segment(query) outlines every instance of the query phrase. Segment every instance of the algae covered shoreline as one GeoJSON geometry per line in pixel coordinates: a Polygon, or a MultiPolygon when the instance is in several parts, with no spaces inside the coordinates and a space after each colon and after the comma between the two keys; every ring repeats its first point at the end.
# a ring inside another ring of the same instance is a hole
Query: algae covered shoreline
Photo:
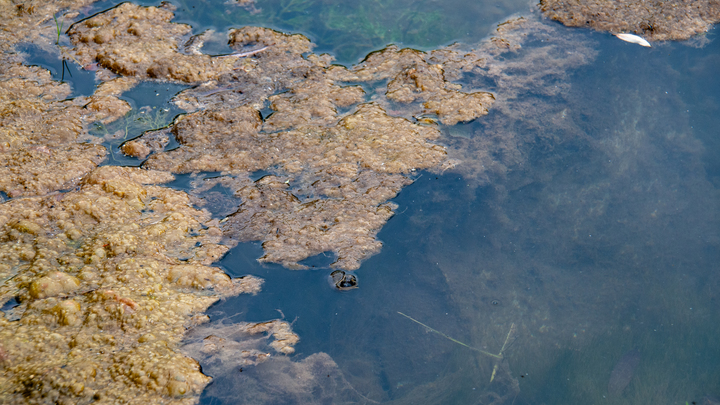
{"type": "MultiPolygon", "coordinates": [[[[406,116],[429,111],[443,121],[471,120],[484,113],[493,98],[484,93],[460,93],[415,52],[406,55],[392,48],[376,63],[390,63],[380,78],[367,68],[356,73],[329,64],[329,56],[302,56],[312,49],[306,38],[259,28],[243,28],[230,33],[231,43],[242,56],[214,56],[180,51],[190,34],[190,26],[170,22],[172,7],[142,7],[126,3],[75,24],[67,32],[73,46],[58,46],[64,59],[94,71],[101,84],[92,96],[68,99],[69,85],[54,82],[47,71],[24,65],[7,40],[4,56],[3,190],[9,199],[2,204],[3,243],[2,264],[3,337],[2,342],[3,400],[52,401],[194,401],[209,379],[200,373],[198,363],[178,352],[184,331],[207,320],[202,311],[219,298],[260,291],[261,280],[249,276],[232,280],[213,264],[238,240],[265,240],[266,260],[297,268],[299,260],[328,250],[337,252],[336,266],[350,270],[358,269],[360,260],[380,250],[374,234],[392,214],[393,205],[386,202],[410,181],[404,175],[416,170],[442,166],[447,159],[444,147],[431,143],[439,134],[431,119],[424,125],[388,116],[380,102],[365,102],[361,87],[334,83],[384,80],[395,75],[411,75],[411,82],[398,81],[406,116]],[[117,96],[144,79],[182,82],[195,85],[175,99],[191,113],[179,117],[167,130],[181,147],[165,153],[168,135],[150,133],[124,144],[121,151],[147,160],[142,168],[99,167],[106,150],[86,132],[93,122],[109,124],[127,114],[131,107],[117,96]],[[217,182],[235,189],[243,204],[235,214],[220,221],[193,206],[189,194],[162,187],[175,173],[223,171],[217,182]],[[442,100],[465,97],[462,109],[442,107],[442,100]],[[269,169],[273,174],[252,183],[249,173],[269,169]],[[270,119],[262,119],[259,110],[267,103],[274,112],[270,119]],[[338,112],[361,103],[352,114],[338,112]],[[227,100],[227,94],[243,94],[242,98],[227,100]],[[430,85],[417,83],[417,74],[430,85]]],[[[51,35],[48,15],[70,5],[57,4],[43,8],[5,5],[16,18],[15,29],[32,24],[46,29],[36,42],[45,43],[51,35]]],[[[291,354],[298,337],[279,319],[271,329],[248,324],[248,334],[268,333],[275,338],[265,343],[277,353],[291,354]]],[[[262,361],[271,355],[259,347],[246,354],[247,365],[262,361]]]]}
{"type": "MultiPolygon", "coordinates": [[[[330,268],[351,274],[383,249],[377,235],[399,208],[392,200],[421,173],[459,173],[473,189],[507,177],[528,163],[530,150],[586,140],[580,121],[566,118],[566,107],[571,96],[568,74],[594,62],[598,52],[590,39],[567,35],[567,30],[532,14],[510,18],[477,45],[456,44],[425,52],[389,45],[348,68],[334,64],[332,55],[313,53],[314,44],[305,36],[255,26],[235,27],[226,33],[196,32],[189,25],[173,22],[175,7],[169,3],[148,7],[125,3],[85,18],[90,2],[17,3],[0,3],[7,20],[3,22],[0,85],[0,197],[0,305],[0,402],[65,403],[113,402],[195,403],[210,380],[197,361],[223,371],[264,365],[263,376],[307,375],[305,385],[296,389],[304,395],[319,387],[356,402],[370,401],[326,352],[314,353],[296,362],[290,357],[301,337],[283,317],[257,322],[212,322],[204,312],[217,301],[260,292],[264,280],[255,276],[230,277],[216,264],[230,249],[243,242],[260,241],[263,251],[258,261],[296,270],[309,268],[304,261],[323,253],[332,257],[330,268]],[[129,120],[132,108],[122,94],[147,81],[187,85],[170,101],[184,112],[162,127],[129,136],[126,132],[97,137],[91,128],[129,120]],[[53,79],[49,71],[25,64],[17,45],[28,42],[52,51],[65,61],[95,72],[97,87],[93,95],[70,98],[71,86],[53,79]],[[220,55],[203,53],[203,43],[223,37],[232,52],[220,55]],[[111,153],[124,153],[141,167],[103,166],[111,153]],[[475,122],[484,122],[485,136],[456,135],[475,122]],[[167,186],[181,174],[192,178],[185,192],[167,186]],[[69,23],[62,30],[54,17],[61,12],[69,23]],[[322,373],[332,379],[332,386],[317,377],[322,373]],[[527,115],[517,121],[518,110],[527,115]]],[[[492,390],[516,393],[517,378],[504,362],[492,390]]],[[[531,334],[528,324],[519,325],[522,333],[531,334]]],[[[252,13],[254,3],[240,4],[252,13]]],[[[495,403],[511,400],[510,393],[495,403]]]]}

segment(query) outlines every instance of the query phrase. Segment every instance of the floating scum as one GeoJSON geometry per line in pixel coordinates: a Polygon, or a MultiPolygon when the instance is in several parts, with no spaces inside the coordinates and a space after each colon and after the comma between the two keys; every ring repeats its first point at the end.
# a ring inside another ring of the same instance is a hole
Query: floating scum
{"type": "Polygon", "coordinates": [[[495,98],[487,92],[463,92],[461,86],[445,80],[441,66],[426,62],[427,54],[391,47],[370,56],[366,61],[352,69],[332,65],[330,56],[309,54],[313,45],[302,35],[286,35],[266,28],[248,27],[229,31],[229,43],[235,54],[216,57],[196,53],[182,54],[178,49],[191,28],[169,22],[173,12],[159,8],[145,8],[127,3],[75,25],[68,32],[76,48],[76,57],[84,64],[95,62],[119,74],[192,83],[197,85],[175,97],[177,104],[191,112],[178,118],[168,130],[148,133],[123,145],[125,153],[145,159],[144,168],[180,173],[219,171],[232,178],[263,170],[272,174],[252,184],[240,184],[234,193],[244,201],[237,212],[224,221],[222,228],[232,242],[262,240],[265,254],[260,261],[279,263],[291,268],[301,268],[300,260],[330,250],[338,256],[332,267],[355,271],[362,260],[379,251],[381,244],[374,236],[392,215],[396,205],[388,202],[410,181],[407,175],[420,169],[441,170],[454,166],[444,147],[436,143],[441,133],[432,120],[419,120],[414,117],[427,114],[449,125],[483,116],[495,98]],[[368,95],[358,84],[386,82],[387,90],[368,95]],[[172,135],[180,146],[171,151],[163,151],[172,135]],[[258,111],[267,104],[274,112],[264,119],[258,111]],[[135,43],[152,43],[147,47],[135,47],[135,43]]]}
{"type": "Polygon", "coordinates": [[[227,248],[217,243],[221,235],[217,228],[208,227],[207,214],[191,207],[186,194],[152,184],[172,180],[170,174],[129,168],[103,167],[92,172],[74,192],[12,200],[3,204],[0,219],[2,225],[1,268],[3,302],[14,296],[19,304],[0,318],[0,338],[3,373],[1,377],[3,402],[19,400],[57,402],[97,399],[129,401],[137,398],[154,402],[158,396],[198,395],[208,380],[195,361],[178,353],[176,348],[187,326],[205,320],[200,314],[220,297],[259,291],[262,280],[251,277],[232,280],[219,269],[207,266],[219,258],[227,248]]]}
{"type": "MultiPolygon", "coordinates": [[[[189,349],[181,350],[185,332],[208,320],[203,311],[220,298],[259,291],[262,280],[252,277],[232,279],[212,265],[236,242],[262,240],[265,254],[259,260],[301,269],[300,261],[321,252],[335,252],[337,270],[352,271],[382,247],[375,236],[397,207],[391,201],[418,170],[445,171],[465,162],[449,155],[439,128],[485,116],[496,99],[492,94],[455,83],[465,73],[480,69],[501,78],[501,54],[523,47],[511,35],[529,22],[520,18],[502,28],[475,53],[454,47],[427,53],[389,46],[351,68],[332,65],[332,56],[314,54],[309,39],[257,27],[236,28],[227,34],[234,53],[217,57],[200,53],[203,36],[192,36],[190,25],[172,23],[172,6],[142,7],[128,2],[70,26],[68,34],[73,46],[62,54],[83,66],[98,66],[99,85],[92,96],[67,100],[70,86],[53,81],[46,70],[23,65],[19,55],[11,51],[20,37],[42,44],[56,42],[57,32],[51,17],[62,9],[86,4],[63,2],[15,6],[3,1],[0,89],[0,192],[0,303],[4,308],[0,324],[0,402],[71,403],[95,402],[194,403],[209,379],[186,352],[220,361],[234,347],[249,348],[243,364],[257,364],[277,354],[291,354],[298,339],[285,321],[224,325],[227,338],[204,339],[212,330],[196,328],[189,349]],[[99,167],[107,152],[87,132],[93,122],[109,123],[125,115],[131,107],[117,97],[143,79],[192,84],[173,101],[188,112],[165,129],[149,132],[122,145],[123,153],[145,160],[141,168],[99,167]],[[223,172],[214,182],[232,187],[241,204],[235,213],[219,220],[192,205],[192,195],[162,186],[177,174],[206,171],[223,172]],[[249,173],[266,171],[269,175],[252,182],[249,173]],[[179,147],[164,150],[173,137],[179,147]],[[269,116],[259,113],[267,107],[273,112],[269,116]]],[[[319,354],[311,363],[334,369],[332,360],[319,354]]],[[[487,158],[490,145],[477,146],[487,158]]]]}

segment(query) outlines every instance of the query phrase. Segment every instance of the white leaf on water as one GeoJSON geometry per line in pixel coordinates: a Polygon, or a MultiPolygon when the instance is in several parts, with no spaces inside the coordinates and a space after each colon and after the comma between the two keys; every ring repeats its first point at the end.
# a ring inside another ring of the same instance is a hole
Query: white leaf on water
{"type": "Polygon", "coordinates": [[[624,41],[637,44],[646,47],[651,47],[651,45],[648,41],[641,37],[633,34],[620,33],[622,34],[615,34],[618,38],[624,41]]]}

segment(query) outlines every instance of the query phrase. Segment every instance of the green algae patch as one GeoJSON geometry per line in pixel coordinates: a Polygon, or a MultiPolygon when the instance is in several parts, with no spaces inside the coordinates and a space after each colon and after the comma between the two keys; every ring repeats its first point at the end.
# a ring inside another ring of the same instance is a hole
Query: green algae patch
{"type": "Polygon", "coordinates": [[[366,104],[333,126],[308,126],[281,132],[262,132],[258,111],[245,107],[216,111],[203,111],[191,114],[175,124],[172,131],[181,146],[173,151],[154,154],[145,162],[148,168],[179,172],[202,171],[228,171],[235,175],[279,167],[278,176],[269,176],[250,184],[239,184],[234,192],[243,202],[236,214],[230,216],[222,228],[235,241],[262,240],[266,254],[259,260],[279,263],[292,268],[301,268],[299,261],[325,251],[337,252],[338,259],[333,266],[351,270],[358,269],[362,260],[379,251],[381,244],[373,237],[392,215],[395,205],[386,202],[412,181],[401,174],[424,168],[432,168],[444,161],[446,153],[442,147],[431,142],[439,136],[439,131],[434,127],[416,125],[402,118],[389,117],[382,108],[374,104],[366,104]]]}
{"type": "MultiPolygon", "coordinates": [[[[212,226],[205,212],[192,208],[187,194],[155,185],[173,179],[169,174],[138,169],[104,167],[98,169],[85,179],[77,191],[48,196],[12,200],[0,205],[0,255],[3,264],[0,275],[4,281],[0,294],[2,303],[14,296],[19,302],[18,319],[0,318],[0,345],[4,353],[1,381],[3,403],[24,400],[59,403],[96,400],[155,403],[174,397],[192,402],[210,379],[201,373],[196,362],[177,351],[185,330],[211,304],[221,297],[259,291],[261,280],[251,277],[232,280],[218,268],[208,267],[228,249],[218,244],[222,235],[217,226],[212,226]]],[[[289,342],[277,349],[284,353],[291,351],[289,342]]]]}
{"type": "MultiPolygon", "coordinates": [[[[198,50],[203,41],[202,36],[191,36],[191,29],[189,25],[170,22],[174,15],[169,4],[158,7],[145,7],[126,2],[114,8],[73,25],[68,31],[68,35],[75,46],[71,54],[83,65],[96,63],[101,67],[109,70],[116,74],[144,79],[161,79],[187,83],[203,82],[215,79],[224,74],[232,75],[234,71],[243,69],[243,59],[246,55],[241,51],[235,54],[215,56],[202,54],[198,50]]],[[[279,54],[290,50],[294,53],[301,54],[310,50],[310,42],[304,37],[295,34],[296,41],[286,41],[264,45],[272,45],[273,51],[279,54]]],[[[248,30],[239,30],[241,38],[231,38],[231,45],[243,40],[261,44],[253,50],[260,52],[263,43],[250,32],[249,36],[243,34],[248,30]]]]}
{"type": "MultiPolygon", "coordinates": [[[[94,2],[94,0],[59,0],[50,2],[37,0],[18,2],[4,0],[0,2],[0,13],[3,17],[0,21],[0,48],[4,51],[11,50],[18,42],[29,42],[40,43],[44,46],[55,46],[59,30],[54,21],[53,16],[64,10],[72,9],[77,10],[94,2]]],[[[65,16],[59,15],[60,20],[77,16],[78,12],[68,11],[65,16]]]]}
{"type": "Polygon", "coordinates": [[[540,0],[540,8],[547,17],[572,27],[588,27],[617,34],[631,32],[642,36],[651,41],[685,40],[708,31],[712,25],[720,21],[720,3],[713,0],[653,1],[631,0],[609,1],[597,0],[583,1],[573,0],[540,0]]]}
{"type": "MultiPolygon", "coordinates": [[[[111,167],[97,168],[107,153],[86,130],[92,123],[109,124],[128,114],[130,105],[117,97],[139,82],[138,77],[120,77],[101,67],[97,76],[102,82],[92,96],[70,99],[70,85],[53,81],[49,72],[38,67],[23,65],[22,55],[12,48],[21,40],[29,41],[79,63],[63,46],[51,47],[53,15],[68,6],[84,7],[83,2],[14,5],[6,2],[0,4],[7,19],[2,19],[0,67],[0,190],[11,197],[0,205],[0,304],[17,303],[5,308],[0,317],[0,402],[59,403],[117,402],[130,403],[194,403],[210,378],[202,374],[197,362],[179,352],[184,331],[208,320],[202,313],[219,298],[260,291],[261,280],[250,276],[232,280],[221,270],[212,266],[229,248],[220,244],[223,234],[207,212],[193,208],[190,195],[157,185],[175,178],[167,172],[111,167]]],[[[265,353],[291,354],[298,339],[286,322],[274,321],[268,326],[246,323],[252,334],[267,333],[276,337],[265,353]]],[[[70,18],[78,13],[68,12],[64,16],[70,18]]]]}
{"type": "MultiPolygon", "coordinates": [[[[0,57],[0,189],[10,197],[44,195],[58,190],[71,188],[105,159],[106,151],[102,146],[80,142],[86,134],[86,127],[93,122],[109,122],[125,114],[131,107],[118,98],[117,84],[111,83],[98,90],[93,96],[70,99],[71,90],[68,84],[55,82],[48,71],[39,67],[23,65],[22,55],[12,48],[21,41],[32,41],[43,48],[48,48],[54,27],[52,16],[66,6],[82,7],[84,2],[31,2],[15,6],[5,3],[0,4],[5,18],[1,21],[0,42],[3,52],[0,57]]],[[[56,47],[51,49],[65,57],[64,48],[56,47]]]]}
{"type": "MultiPolygon", "coordinates": [[[[341,183],[334,187],[339,195],[333,198],[310,198],[303,201],[287,190],[287,184],[279,178],[268,176],[253,184],[239,189],[236,194],[243,198],[243,203],[235,214],[231,215],[223,227],[228,235],[240,241],[262,240],[265,253],[259,260],[263,262],[275,262],[294,269],[304,269],[298,262],[312,256],[329,251],[336,253],[337,258],[331,267],[352,270],[359,268],[362,261],[380,251],[383,244],[374,237],[393,214],[398,205],[387,201],[398,193],[402,187],[410,183],[405,177],[397,175],[380,175],[376,173],[364,173],[353,177],[338,179],[341,183]]],[[[311,188],[310,192],[322,192],[322,186],[328,186],[326,181],[320,180],[317,189],[311,188]]]]}
{"type": "MultiPolygon", "coordinates": [[[[4,17],[0,23],[0,145],[0,190],[10,197],[43,195],[62,189],[72,188],[85,175],[95,168],[105,157],[105,149],[97,145],[82,144],[78,142],[87,124],[99,120],[107,120],[129,108],[127,103],[107,94],[102,100],[98,97],[81,97],[71,100],[66,99],[72,92],[67,84],[53,81],[49,72],[42,68],[22,65],[22,55],[13,48],[20,42],[32,42],[44,49],[51,49],[56,53],[62,53],[63,48],[55,45],[58,32],[52,16],[69,7],[78,8],[88,5],[91,1],[68,1],[46,2],[32,1],[19,4],[0,2],[0,11],[4,17]]],[[[77,12],[67,11],[66,17],[76,16],[77,12]]]]}

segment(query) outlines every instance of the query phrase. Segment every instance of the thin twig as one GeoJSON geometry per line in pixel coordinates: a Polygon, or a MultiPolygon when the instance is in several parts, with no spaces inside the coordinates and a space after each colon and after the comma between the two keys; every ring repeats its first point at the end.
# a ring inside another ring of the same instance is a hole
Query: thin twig
{"type": "MultiPolygon", "coordinates": [[[[511,336],[515,329],[515,325],[513,322],[503,345],[499,354],[499,356],[503,357],[503,353],[506,348],[511,336]]],[[[498,364],[496,363],[493,368],[493,370],[491,375],[490,384],[493,381],[496,375],[498,368],[498,364]]]]}
{"type": "Polygon", "coordinates": [[[421,325],[433,332],[438,334],[454,342],[470,349],[491,357],[498,359],[502,359],[502,352],[498,355],[470,346],[451,337],[422,323],[407,315],[403,313],[398,311],[398,315],[399,314],[411,320],[412,321],[421,325]]]}
{"type": "Polygon", "coordinates": [[[513,322],[503,345],[499,354],[500,354],[501,357],[503,353],[506,348],[511,336],[514,332],[516,328],[514,323],[513,322]]]}
{"type": "Polygon", "coordinates": [[[265,46],[265,47],[255,50],[246,52],[229,54],[229,55],[218,56],[217,58],[220,59],[233,57],[236,58],[240,58],[245,57],[252,56],[269,48],[269,46],[265,46]]]}

